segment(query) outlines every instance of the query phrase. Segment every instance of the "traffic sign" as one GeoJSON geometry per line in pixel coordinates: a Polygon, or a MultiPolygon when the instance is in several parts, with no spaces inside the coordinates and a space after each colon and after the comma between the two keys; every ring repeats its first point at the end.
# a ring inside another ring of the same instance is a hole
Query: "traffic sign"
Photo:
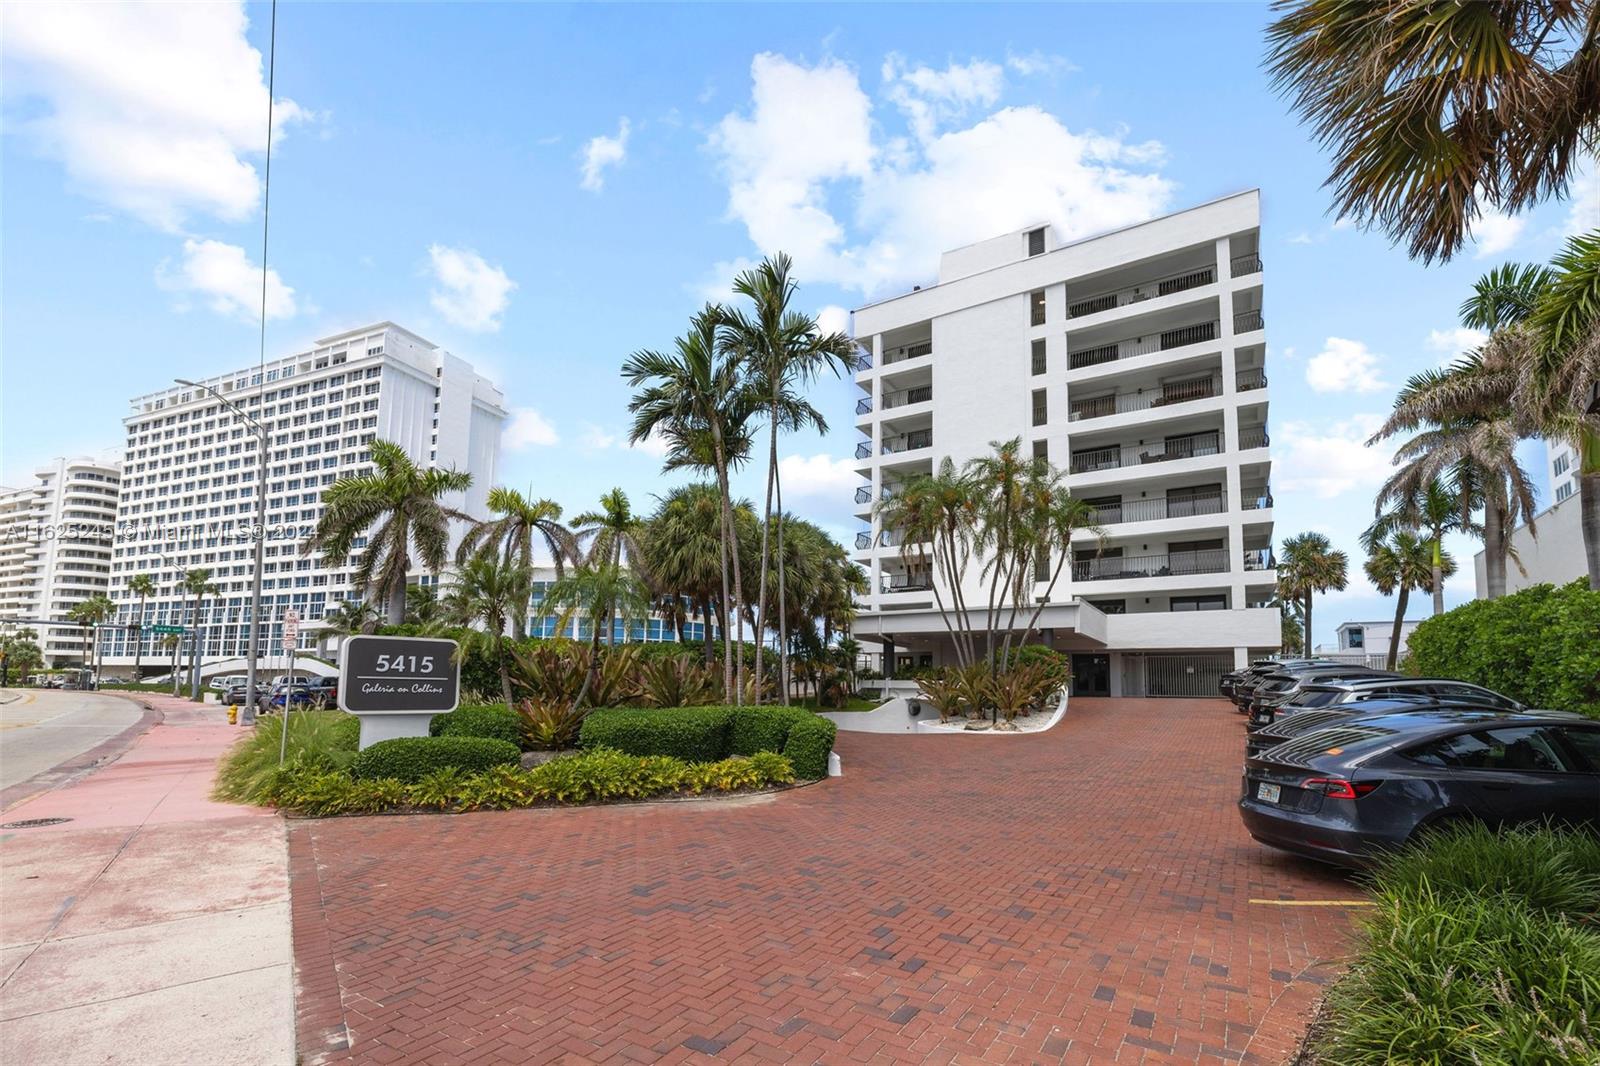
{"type": "Polygon", "coordinates": [[[167,635],[181,635],[186,633],[187,629],[183,626],[163,625],[152,625],[147,628],[153,633],[167,635]]]}
{"type": "Polygon", "coordinates": [[[460,667],[456,657],[457,641],[447,639],[360,635],[347,638],[341,647],[338,698],[342,710],[357,714],[428,715],[453,711],[458,704],[460,667]]]}
{"type": "Polygon", "coordinates": [[[284,615],[282,643],[283,650],[291,651],[295,648],[298,639],[301,616],[297,610],[290,608],[284,615]]]}

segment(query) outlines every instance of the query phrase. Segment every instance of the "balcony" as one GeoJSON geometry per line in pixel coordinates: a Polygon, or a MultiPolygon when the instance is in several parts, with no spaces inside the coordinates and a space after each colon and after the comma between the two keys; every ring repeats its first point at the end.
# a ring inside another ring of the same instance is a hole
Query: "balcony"
{"type": "Polygon", "coordinates": [[[1231,277],[1236,278],[1262,272],[1263,264],[1259,254],[1249,254],[1233,257],[1230,262],[1231,277]]]}
{"type": "Polygon", "coordinates": [[[1143,335],[1077,351],[1069,351],[1069,369],[1077,369],[1211,341],[1219,336],[1220,321],[1214,320],[1179,327],[1153,335],[1143,335]]]}
{"type": "Polygon", "coordinates": [[[905,361],[930,356],[933,348],[930,341],[883,349],[883,363],[885,367],[905,361]]]}
{"type": "Polygon", "coordinates": [[[1270,548],[1245,549],[1244,556],[1244,570],[1249,571],[1258,571],[1276,569],[1275,559],[1270,548]]]}
{"type": "Polygon", "coordinates": [[[1078,581],[1096,581],[1223,573],[1229,570],[1228,550],[1224,549],[1208,549],[1160,555],[1125,557],[1100,557],[1078,560],[1073,563],[1073,580],[1078,581]]]}
{"type": "Polygon", "coordinates": [[[861,486],[856,489],[854,495],[855,503],[860,504],[866,504],[872,501],[871,486],[861,486]]]}
{"type": "Polygon", "coordinates": [[[1071,457],[1069,472],[1076,474],[1158,463],[1219,454],[1221,450],[1221,434],[1217,431],[1208,431],[1141,445],[1111,446],[1074,452],[1071,457]]]}
{"type": "Polygon", "coordinates": [[[1208,266],[1202,268],[1127,287],[1069,304],[1068,318],[1081,317],[1211,284],[1215,281],[1215,269],[1208,266]]]}
{"type": "Polygon", "coordinates": [[[870,397],[865,397],[858,400],[855,410],[857,415],[866,415],[871,413],[873,409],[872,401],[870,397]]]}
{"type": "Polygon", "coordinates": [[[925,429],[883,439],[881,446],[881,454],[892,454],[932,447],[932,429],[925,429]]]}
{"type": "Polygon", "coordinates": [[[1245,497],[1241,502],[1241,510],[1260,510],[1271,509],[1275,503],[1269,489],[1253,490],[1246,488],[1245,497]]]}
{"type": "Polygon", "coordinates": [[[863,441],[858,443],[855,449],[855,458],[860,459],[866,459],[871,457],[872,453],[872,446],[870,441],[863,441]]]}
{"type": "Polygon", "coordinates": [[[1238,334],[1247,333],[1264,329],[1264,319],[1260,310],[1253,310],[1238,313],[1234,315],[1233,324],[1233,333],[1238,334]]]}
{"type": "Polygon", "coordinates": [[[1257,426],[1253,427],[1241,427],[1239,437],[1239,450],[1247,450],[1266,447],[1270,446],[1270,439],[1264,426],[1257,426]]]}
{"type": "Polygon", "coordinates": [[[1244,392],[1265,388],[1269,382],[1263,369],[1249,369],[1236,372],[1236,392],[1244,392]]]}
{"type": "Polygon", "coordinates": [[[1108,525],[1191,517],[1223,513],[1227,508],[1226,494],[1220,493],[1210,495],[1187,497],[1130,500],[1117,504],[1109,504],[1095,508],[1093,520],[1098,525],[1108,525]]]}
{"type": "Polygon", "coordinates": [[[904,576],[895,576],[883,575],[880,579],[880,592],[887,594],[914,592],[924,592],[931,591],[932,587],[931,581],[927,578],[908,575],[904,576]]]}
{"type": "Polygon", "coordinates": [[[883,397],[883,409],[890,409],[907,405],[931,401],[932,395],[932,388],[930,384],[885,393],[883,397]]]}
{"type": "Polygon", "coordinates": [[[1069,421],[1081,421],[1161,407],[1219,395],[1221,390],[1221,378],[1210,378],[1167,383],[1154,388],[1072,401],[1069,405],[1069,421]]]}

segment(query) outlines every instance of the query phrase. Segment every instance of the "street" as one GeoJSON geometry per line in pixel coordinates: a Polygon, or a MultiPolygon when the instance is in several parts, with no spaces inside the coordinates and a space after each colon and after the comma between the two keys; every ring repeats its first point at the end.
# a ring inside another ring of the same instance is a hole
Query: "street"
{"type": "Polygon", "coordinates": [[[0,704],[0,791],[19,784],[53,768],[111,738],[138,721],[143,711],[135,702],[118,696],[90,692],[43,690],[5,690],[5,697],[16,697],[0,704]]]}

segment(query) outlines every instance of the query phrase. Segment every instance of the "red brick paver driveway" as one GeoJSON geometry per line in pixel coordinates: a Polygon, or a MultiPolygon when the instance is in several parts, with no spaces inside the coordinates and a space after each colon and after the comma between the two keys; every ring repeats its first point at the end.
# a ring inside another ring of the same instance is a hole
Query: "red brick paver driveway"
{"type": "Polygon", "coordinates": [[[847,777],[771,798],[690,804],[309,821],[291,825],[291,864],[302,1049],[307,1060],[423,1063],[579,1061],[1282,1062],[1290,1056],[1349,927],[1343,908],[1270,906],[1251,899],[1348,899],[1357,893],[1342,875],[1258,848],[1242,830],[1234,808],[1243,738],[1238,718],[1216,700],[1080,700],[1051,733],[1032,737],[839,735],[847,777]]]}

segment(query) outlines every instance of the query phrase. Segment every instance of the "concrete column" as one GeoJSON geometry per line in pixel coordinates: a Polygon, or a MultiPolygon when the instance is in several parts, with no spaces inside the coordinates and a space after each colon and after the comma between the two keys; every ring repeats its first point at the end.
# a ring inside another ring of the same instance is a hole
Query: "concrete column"
{"type": "Polygon", "coordinates": [[[1245,647],[1236,647],[1233,649],[1234,657],[1234,667],[1236,670],[1245,668],[1249,666],[1249,649],[1245,647]]]}

